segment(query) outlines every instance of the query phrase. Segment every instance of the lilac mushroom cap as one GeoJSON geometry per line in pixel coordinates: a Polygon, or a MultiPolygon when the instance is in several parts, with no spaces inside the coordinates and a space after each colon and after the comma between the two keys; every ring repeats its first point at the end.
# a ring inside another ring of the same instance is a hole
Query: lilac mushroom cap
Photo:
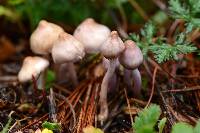
{"type": "Polygon", "coordinates": [[[141,90],[141,75],[138,69],[138,67],[142,64],[143,60],[143,55],[141,51],[137,45],[131,40],[127,40],[124,44],[125,44],[125,50],[124,52],[120,54],[119,59],[120,64],[121,64],[125,67],[124,74],[125,81],[127,85],[128,89],[132,90],[134,94],[134,96],[139,97],[141,90]],[[132,85],[131,77],[134,82],[134,86],[132,89],[132,85]]]}
{"type": "Polygon", "coordinates": [[[48,22],[45,20],[41,20],[38,25],[34,32],[32,34],[30,38],[30,46],[32,51],[37,54],[45,55],[50,53],[53,46],[54,41],[57,40],[58,37],[60,33],[64,32],[64,30],[59,26],[55,24],[48,22]]]}
{"type": "Polygon", "coordinates": [[[58,38],[54,43],[52,50],[52,56],[55,63],[62,63],[71,62],[75,62],[83,58],[85,54],[84,49],[84,48],[83,44],[76,39],[76,38],[71,35],[67,33],[64,32],[60,34],[58,38]]]}
{"type": "Polygon", "coordinates": [[[96,22],[95,21],[95,20],[91,18],[87,18],[75,29],[74,33],[74,37],[79,40],[79,41],[83,43],[86,53],[94,53],[99,52],[99,49],[102,43],[108,38],[110,34],[110,30],[107,26],[100,24],[96,22]]]}
{"type": "Polygon", "coordinates": [[[120,54],[119,59],[120,64],[122,64],[125,68],[129,69],[133,69],[132,70],[137,68],[142,64],[143,60],[143,55],[140,49],[135,43],[135,42],[131,40],[127,40],[124,44],[125,45],[125,49],[123,53],[120,54]]]}
{"type": "Polygon", "coordinates": [[[117,32],[118,31],[112,31],[110,35],[107,39],[102,45],[101,48],[101,52],[104,57],[108,59],[116,58],[124,51],[125,47],[123,42],[119,36],[117,32]]]}

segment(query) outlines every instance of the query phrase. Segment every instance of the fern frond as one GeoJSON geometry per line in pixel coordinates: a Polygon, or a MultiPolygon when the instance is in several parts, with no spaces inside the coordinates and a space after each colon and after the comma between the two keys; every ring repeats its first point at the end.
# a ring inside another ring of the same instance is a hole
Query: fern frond
{"type": "Polygon", "coordinates": [[[135,121],[133,125],[133,127],[136,133],[154,133],[155,131],[154,132],[154,127],[158,120],[160,116],[161,112],[161,110],[159,106],[157,105],[152,105],[147,108],[146,108],[138,114],[139,115],[135,117],[135,121]]]}

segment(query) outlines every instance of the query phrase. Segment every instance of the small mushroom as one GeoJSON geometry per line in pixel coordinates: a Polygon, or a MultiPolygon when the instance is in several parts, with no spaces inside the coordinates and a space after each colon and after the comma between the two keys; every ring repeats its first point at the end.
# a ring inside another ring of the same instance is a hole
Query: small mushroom
{"type": "Polygon", "coordinates": [[[24,59],[22,67],[19,73],[18,74],[18,80],[21,82],[26,82],[32,79],[32,76],[37,77],[38,77],[40,73],[44,71],[49,65],[49,61],[41,57],[36,57],[38,56],[33,57],[29,56],[24,59]]]}
{"type": "MultiPolygon", "coordinates": [[[[43,57],[48,59],[49,57],[49,53],[50,53],[53,46],[54,41],[57,39],[60,33],[64,32],[64,30],[59,26],[55,24],[48,22],[45,20],[41,20],[38,25],[36,29],[33,32],[30,38],[30,47],[32,51],[36,54],[42,55],[43,57]]],[[[37,88],[44,88],[45,86],[45,79],[44,81],[45,75],[45,71],[41,73],[40,77],[37,82],[38,82],[37,86],[39,87],[37,88]]]]}
{"type": "Polygon", "coordinates": [[[127,40],[124,44],[125,45],[125,49],[123,53],[121,53],[119,57],[119,61],[125,68],[124,74],[126,83],[129,88],[130,89],[133,91],[135,96],[139,96],[141,87],[141,76],[139,71],[138,68],[142,63],[143,61],[143,55],[139,47],[131,40],[127,40]],[[132,84],[130,83],[131,81],[129,80],[132,75],[134,82],[134,88],[132,89],[132,84]],[[130,74],[131,71],[131,76],[130,74]]]}
{"type": "Polygon", "coordinates": [[[94,53],[99,52],[101,45],[109,36],[110,34],[110,30],[107,26],[100,24],[96,22],[95,21],[95,20],[91,18],[88,18],[82,22],[76,29],[74,32],[74,37],[79,40],[79,41],[83,43],[86,53],[94,53]]]}
{"type": "Polygon", "coordinates": [[[57,40],[58,37],[60,33],[62,33],[64,30],[59,26],[55,24],[48,22],[44,20],[41,20],[38,25],[38,26],[32,34],[30,38],[30,45],[31,49],[34,53],[42,55],[46,55],[50,53],[53,46],[54,41],[57,40]]]}
{"type": "Polygon", "coordinates": [[[122,40],[121,39],[118,34],[117,31],[112,31],[110,35],[107,39],[102,45],[101,48],[101,52],[103,56],[109,60],[109,63],[107,71],[103,79],[101,86],[100,96],[100,100],[99,101],[101,106],[100,107],[100,112],[98,117],[101,122],[105,121],[107,119],[108,115],[108,110],[107,97],[107,93],[109,85],[109,81],[110,82],[112,78],[114,73],[115,73],[115,67],[116,69],[118,59],[117,59],[120,54],[124,51],[125,47],[122,40]]]}
{"type": "Polygon", "coordinates": [[[75,38],[71,35],[67,33],[63,32],[64,33],[60,34],[58,38],[54,43],[52,50],[52,56],[55,63],[59,63],[70,62],[75,62],[83,58],[85,54],[83,44],[80,42],[75,38]]]}
{"type": "MultiPolygon", "coordinates": [[[[75,38],[71,35],[67,33],[64,32],[60,34],[58,38],[54,43],[52,50],[52,57],[55,63],[59,64],[68,63],[70,64],[67,66],[71,67],[75,65],[72,63],[82,59],[83,58],[85,54],[83,45],[75,38]]],[[[75,69],[70,69],[73,76],[71,76],[77,79],[73,73],[74,73],[73,70],[75,71],[75,69]]],[[[75,81],[77,80],[73,80],[71,81],[75,81]]],[[[77,84],[77,81],[76,83],[73,84],[77,84]]]]}

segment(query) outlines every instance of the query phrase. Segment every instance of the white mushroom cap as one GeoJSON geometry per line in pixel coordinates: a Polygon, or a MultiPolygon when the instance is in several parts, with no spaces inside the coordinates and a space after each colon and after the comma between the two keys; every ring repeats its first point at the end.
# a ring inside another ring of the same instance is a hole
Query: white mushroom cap
{"type": "Polygon", "coordinates": [[[18,80],[21,82],[25,82],[32,79],[32,76],[36,77],[49,66],[49,61],[41,57],[36,57],[38,56],[33,57],[29,56],[24,59],[22,67],[19,73],[18,74],[18,80]]]}
{"type": "Polygon", "coordinates": [[[64,31],[61,27],[55,24],[45,21],[46,20],[41,20],[38,25],[38,26],[32,34],[30,38],[30,45],[31,49],[34,53],[44,55],[50,53],[53,45],[53,42],[57,39],[59,34],[64,31]]]}
{"type": "Polygon", "coordinates": [[[140,49],[135,43],[135,42],[131,40],[127,40],[124,44],[125,44],[125,51],[122,53],[121,54],[119,57],[119,61],[125,68],[130,69],[134,69],[139,67],[143,61],[143,55],[140,49]]]}
{"type": "Polygon", "coordinates": [[[84,46],[86,53],[94,53],[99,52],[99,49],[102,43],[107,39],[110,34],[110,29],[106,26],[98,23],[93,20],[95,19],[89,18],[85,20],[76,28],[76,30],[74,32],[74,37],[78,39],[78,40],[84,44],[84,46]]]}
{"type": "Polygon", "coordinates": [[[55,63],[61,63],[70,62],[74,62],[79,60],[83,58],[85,54],[84,49],[84,48],[83,44],[76,39],[76,38],[71,35],[67,33],[64,32],[60,34],[58,38],[55,42],[52,49],[52,56],[55,63]]]}
{"type": "Polygon", "coordinates": [[[104,43],[102,44],[101,49],[101,53],[104,54],[102,55],[108,59],[113,58],[114,58],[118,57],[120,54],[121,53],[124,51],[125,47],[123,42],[119,36],[117,32],[118,31],[112,31],[110,35],[104,43]]]}

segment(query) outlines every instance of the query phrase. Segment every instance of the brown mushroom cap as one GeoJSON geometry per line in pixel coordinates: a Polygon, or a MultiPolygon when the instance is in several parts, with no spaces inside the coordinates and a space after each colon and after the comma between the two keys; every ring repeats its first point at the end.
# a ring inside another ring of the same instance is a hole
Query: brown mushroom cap
{"type": "Polygon", "coordinates": [[[18,74],[18,80],[21,82],[25,82],[32,79],[32,76],[36,77],[49,66],[49,61],[41,57],[36,57],[38,56],[33,57],[29,56],[24,59],[22,67],[19,73],[18,74]]]}
{"type": "Polygon", "coordinates": [[[81,42],[82,42],[86,51],[86,53],[92,53],[99,52],[99,49],[102,43],[107,39],[110,34],[110,29],[106,26],[98,23],[93,20],[95,19],[89,18],[85,20],[76,28],[76,30],[74,32],[74,37],[80,41],[81,42]]]}
{"type": "Polygon", "coordinates": [[[41,20],[38,25],[38,26],[32,34],[30,38],[30,45],[31,49],[34,53],[44,55],[50,53],[53,45],[53,42],[57,39],[59,34],[64,31],[61,27],[55,24],[45,21],[46,20],[41,20]]]}
{"type": "Polygon", "coordinates": [[[61,63],[70,62],[74,62],[79,60],[83,58],[85,54],[84,49],[84,47],[82,43],[80,42],[75,38],[71,35],[67,33],[64,32],[60,34],[58,38],[55,42],[52,49],[52,56],[55,63],[61,63]]]}
{"type": "Polygon", "coordinates": [[[135,43],[135,42],[131,40],[127,40],[124,44],[125,44],[125,50],[124,52],[120,54],[119,59],[119,61],[125,68],[130,69],[134,69],[139,67],[139,66],[143,61],[143,55],[140,49],[135,43]]]}
{"type": "Polygon", "coordinates": [[[112,31],[110,35],[104,43],[102,44],[101,49],[101,53],[104,54],[102,55],[108,59],[113,58],[114,58],[118,57],[120,54],[121,53],[124,51],[125,47],[123,42],[119,36],[117,32],[118,31],[112,31]]]}

